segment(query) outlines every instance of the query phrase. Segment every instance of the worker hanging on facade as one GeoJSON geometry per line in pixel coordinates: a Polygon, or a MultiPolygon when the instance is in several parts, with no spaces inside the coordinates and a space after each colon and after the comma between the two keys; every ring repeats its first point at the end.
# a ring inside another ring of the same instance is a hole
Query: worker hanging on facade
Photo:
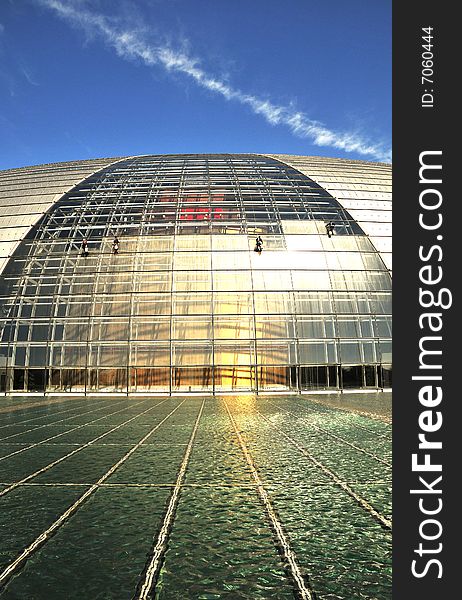
{"type": "Polygon", "coordinates": [[[119,250],[119,241],[117,236],[115,236],[112,246],[112,252],[114,255],[118,254],[119,250]]]}
{"type": "Polygon", "coordinates": [[[334,233],[335,224],[331,221],[329,222],[327,222],[325,226],[328,237],[331,238],[331,237],[334,233]]]}
{"type": "Polygon", "coordinates": [[[263,241],[261,237],[261,236],[258,235],[256,239],[256,243],[254,251],[259,253],[260,255],[263,249],[263,241]]]}
{"type": "Polygon", "coordinates": [[[81,247],[82,255],[85,257],[87,257],[89,253],[89,249],[87,240],[85,237],[82,242],[81,247]]]}

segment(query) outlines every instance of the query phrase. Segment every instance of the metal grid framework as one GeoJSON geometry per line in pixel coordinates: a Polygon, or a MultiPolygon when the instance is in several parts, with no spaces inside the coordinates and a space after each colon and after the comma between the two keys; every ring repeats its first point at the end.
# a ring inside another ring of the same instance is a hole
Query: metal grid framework
{"type": "Polygon", "coordinates": [[[358,223],[364,232],[368,235],[387,267],[392,269],[392,165],[385,163],[375,163],[344,159],[330,159],[323,157],[312,157],[281,155],[273,155],[277,159],[281,160],[310,177],[322,187],[331,193],[358,223]]]}
{"type": "Polygon", "coordinates": [[[311,178],[278,159],[257,155],[163,155],[123,159],[92,175],[61,197],[29,232],[9,260],[3,274],[0,301],[5,320],[1,331],[0,366],[4,391],[175,393],[195,392],[304,390],[324,388],[390,387],[391,377],[391,275],[368,235],[334,197],[311,178]],[[255,236],[263,237],[263,253],[254,252],[255,236]],[[335,235],[327,237],[325,225],[328,220],[335,224],[335,235]],[[117,256],[111,251],[114,235],[121,241],[117,256]],[[88,239],[89,256],[82,256],[81,242],[88,239]]]}
{"type": "Polygon", "coordinates": [[[41,399],[14,398],[0,406],[4,424],[0,426],[2,480],[0,484],[0,527],[9,533],[3,536],[0,563],[0,584],[6,598],[134,598],[194,598],[220,596],[247,599],[391,598],[391,394],[371,392],[343,397],[275,395],[256,400],[253,394],[232,396],[132,398],[65,396],[41,399]]]}

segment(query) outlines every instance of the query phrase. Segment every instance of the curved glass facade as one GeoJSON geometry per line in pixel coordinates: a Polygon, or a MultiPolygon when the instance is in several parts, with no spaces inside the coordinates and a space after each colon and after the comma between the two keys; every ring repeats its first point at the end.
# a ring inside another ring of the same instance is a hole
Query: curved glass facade
{"type": "Polygon", "coordinates": [[[307,175],[277,158],[261,155],[161,155],[123,159],[104,167],[59,197],[29,230],[5,264],[0,291],[3,320],[1,331],[0,365],[3,390],[8,392],[165,393],[295,390],[390,387],[391,375],[391,275],[371,239],[336,198],[307,175]],[[263,252],[254,252],[256,236],[263,238],[263,252]],[[119,238],[119,253],[113,254],[113,237],[119,238]],[[88,257],[82,253],[82,239],[88,239],[88,257]],[[330,238],[326,232],[326,222],[336,225],[330,238]]]}

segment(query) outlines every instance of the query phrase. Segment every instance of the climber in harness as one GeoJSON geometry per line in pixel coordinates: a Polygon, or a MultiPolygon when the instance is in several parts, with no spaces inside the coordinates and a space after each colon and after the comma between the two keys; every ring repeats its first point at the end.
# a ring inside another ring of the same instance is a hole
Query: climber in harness
{"type": "Polygon", "coordinates": [[[329,238],[333,235],[334,231],[335,224],[332,222],[327,222],[325,226],[326,227],[326,231],[329,238]]]}
{"type": "Polygon", "coordinates": [[[112,246],[112,252],[114,255],[118,254],[119,250],[119,241],[117,237],[117,235],[114,239],[112,246]]]}
{"type": "Polygon", "coordinates": [[[81,245],[82,255],[85,257],[87,257],[89,253],[88,243],[86,238],[84,238],[81,245]]]}
{"type": "Polygon", "coordinates": [[[263,247],[263,241],[261,237],[259,236],[257,236],[256,240],[256,244],[254,250],[254,251],[259,253],[260,254],[261,254],[263,247]]]}

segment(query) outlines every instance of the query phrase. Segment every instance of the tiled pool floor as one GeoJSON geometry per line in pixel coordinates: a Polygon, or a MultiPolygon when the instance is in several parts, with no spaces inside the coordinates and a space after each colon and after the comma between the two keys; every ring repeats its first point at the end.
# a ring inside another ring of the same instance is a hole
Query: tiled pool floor
{"type": "Polygon", "coordinates": [[[272,396],[139,398],[94,398],[76,397],[45,399],[6,398],[0,405],[0,598],[33,600],[162,598],[167,599],[267,599],[316,598],[320,600],[391,599],[391,425],[385,411],[376,410],[381,395],[361,395],[361,410],[349,410],[347,394],[343,405],[326,403],[323,397],[272,396]]]}

